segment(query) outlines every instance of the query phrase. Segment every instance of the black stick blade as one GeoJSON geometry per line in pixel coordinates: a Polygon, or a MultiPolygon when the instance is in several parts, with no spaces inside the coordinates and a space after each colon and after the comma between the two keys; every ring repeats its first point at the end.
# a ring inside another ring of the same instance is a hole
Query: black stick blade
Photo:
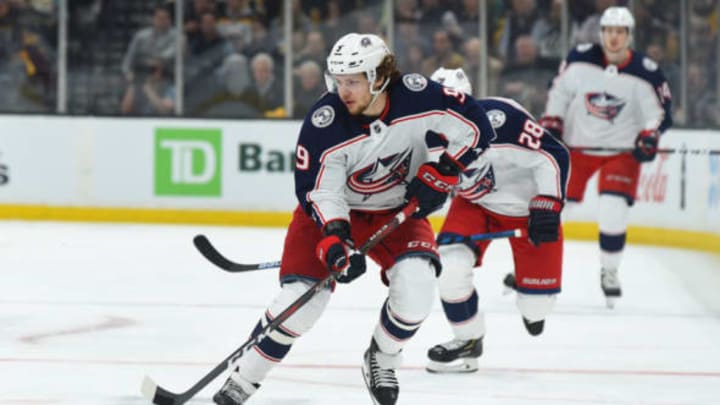
{"type": "Polygon", "coordinates": [[[190,398],[183,398],[183,396],[170,392],[159,386],[148,376],[145,376],[142,383],[141,390],[143,396],[157,405],[180,405],[185,403],[190,398]]]}
{"type": "Polygon", "coordinates": [[[228,272],[245,272],[280,267],[280,261],[266,262],[250,264],[243,264],[232,261],[228,259],[224,256],[213,246],[205,235],[199,234],[194,237],[193,242],[198,251],[209,261],[218,267],[228,272]]]}

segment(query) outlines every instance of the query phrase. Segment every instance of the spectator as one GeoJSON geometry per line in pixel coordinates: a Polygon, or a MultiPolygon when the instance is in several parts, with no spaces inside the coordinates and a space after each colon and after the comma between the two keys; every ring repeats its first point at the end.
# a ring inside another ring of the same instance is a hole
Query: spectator
{"type": "Polygon", "coordinates": [[[537,115],[541,113],[546,102],[548,85],[555,72],[555,63],[539,58],[537,45],[531,35],[524,35],[517,38],[515,42],[515,49],[513,57],[514,62],[503,69],[500,81],[500,94],[504,97],[508,97],[514,99],[527,108],[532,114],[537,115]]]}
{"type": "Polygon", "coordinates": [[[307,60],[301,64],[296,70],[297,80],[295,84],[294,99],[295,103],[293,113],[293,118],[303,118],[318,99],[326,90],[323,80],[323,75],[322,70],[319,64],[311,60],[307,60]]]}
{"type": "MultiPolygon", "coordinates": [[[[420,28],[417,19],[407,18],[403,17],[402,19],[396,19],[395,22],[396,31],[394,49],[395,47],[395,53],[400,61],[406,60],[408,57],[409,47],[419,45],[422,47],[421,52],[424,55],[428,54],[431,50],[432,46],[428,40],[420,35],[420,28]]],[[[416,71],[418,64],[414,67],[406,65],[400,68],[407,69],[403,71],[416,71]]]]}
{"type": "Polygon", "coordinates": [[[553,60],[555,65],[558,65],[565,55],[562,48],[562,33],[561,29],[562,9],[563,0],[552,0],[549,13],[545,16],[537,21],[530,33],[538,46],[538,52],[540,57],[553,60]]]}
{"type": "Polygon", "coordinates": [[[230,43],[220,35],[217,25],[217,21],[215,15],[211,13],[206,13],[201,16],[201,22],[198,34],[191,39],[189,44],[191,57],[194,57],[205,54],[210,51],[213,51],[220,54],[220,60],[233,52],[230,43]]]}
{"type": "Polygon", "coordinates": [[[248,90],[250,83],[250,76],[247,58],[241,54],[232,54],[226,58],[217,73],[219,80],[223,85],[224,89],[229,96],[234,97],[239,97],[248,90]]]}
{"type": "Polygon", "coordinates": [[[419,22],[420,17],[421,13],[419,9],[418,10],[417,0],[396,0],[394,13],[396,21],[410,21],[419,22]]]}
{"type": "MultiPolygon", "coordinates": [[[[477,37],[470,37],[463,45],[463,55],[465,62],[463,69],[466,73],[477,96],[487,96],[479,94],[480,88],[477,81],[479,77],[481,64],[484,61],[480,58],[483,45],[482,41],[477,37]]],[[[502,62],[496,58],[488,55],[488,71],[489,79],[487,83],[488,87],[488,94],[492,95],[497,94],[497,89],[500,73],[502,69],[502,62]]]]}
{"type": "Polygon", "coordinates": [[[464,63],[463,57],[453,49],[453,45],[447,32],[443,30],[437,30],[433,35],[433,51],[432,55],[423,61],[421,69],[422,74],[429,77],[438,67],[443,67],[449,69],[461,68],[464,63]]]}
{"type": "Polygon", "coordinates": [[[512,0],[511,4],[511,8],[506,14],[504,26],[498,46],[498,54],[506,62],[513,63],[514,47],[518,37],[531,34],[539,20],[539,14],[537,8],[536,0],[512,0]]]}
{"type": "Polygon", "coordinates": [[[578,30],[573,34],[573,44],[586,43],[600,43],[600,18],[606,8],[617,5],[617,0],[594,0],[594,13],[587,17],[581,24],[578,30]]]}
{"type": "Polygon", "coordinates": [[[251,63],[251,69],[253,81],[246,97],[255,108],[265,115],[270,115],[275,116],[285,114],[280,110],[283,106],[284,92],[282,84],[276,79],[274,71],[274,62],[271,56],[266,53],[259,53],[252,58],[251,63]]]}
{"type": "Polygon", "coordinates": [[[685,109],[686,123],[689,127],[703,128],[720,125],[720,105],[718,101],[717,95],[713,88],[709,87],[708,73],[703,64],[692,62],[688,64],[687,72],[688,94],[693,95],[689,99],[689,106],[685,109]]]}
{"type": "Polygon", "coordinates": [[[227,0],[225,11],[225,15],[218,20],[218,30],[220,35],[232,42],[238,52],[241,52],[245,47],[251,43],[252,39],[252,30],[251,26],[252,22],[258,15],[250,4],[250,0],[227,0]]]}
{"type": "Polygon", "coordinates": [[[476,37],[480,34],[479,25],[479,2],[475,0],[462,0],[461,7],[455,12],[451,10],[446,11],[442,19],[444,28],[448,31],[454,44],[458,46],[464,42],[468,37],[476,37]]]}
{"type": "Polygon", "coordinates": [[[378,23],[379,19],[370,12],[359,12],[356,18],[356,27],[355,32],[370,33],[378,35],[384,35],[378,23]]]}
{"type": "Polygon", "coordinates": [[[145,79],[143,83],[134,83],[128,86],[121,102],[121,112],[125,114],[148,115],[167,115],[172,113],[174,107],[175,97],[175,90],[169,75],[167,73],[167,69],[163,61],[159,59],[151,61],[152,71],[145,79]]]}
{"type": "Polygon", "coordinates": [[[323,65],[326,59],[328,50],[326,48],[326,44],[323,35],[320,31],[313,30],[307,33],[305,45],[298,53],[295,58],[296,60],[295,64],[298,65],[306,61],[310,60],[315,62],[319,65],[323,65]]]}
{"type": "Polygon", "coordinates": [[[411,72],[416,71],[418,66],[422,66],[423,62],[426,58],[426,54],[425,50],[426,48],[423,44],[416,42],[409,44],[406,48],[406,50],[399,61],[398,65],[401,71],[411,72]]]}
{"type": "Polygon", "coordinates": [[[188,6],[185,11],[184,32],[189,41],[199,34],[200,30],[202,16],[207,13],[215,15],[216,11],[215,0],[192,0],[192,3],[186,0],[185,2],[188,6]]]}
{"type": "Polygon", "coordinates": [[[181,39],[176,32],[171,26],[172,21],[169,11],[165,7],[159,6],[154,9],[152,22],[152,26],[140,30],[136,33],[131,41],[123,60],[121,69],[128,82],[132,82],[136,79],[143,83],[146,74],[152,72],[154,61],[159,59],[166,63],[173,59],[176,51],[176,42],[181,39]]]}
{"type": "MultiPolygon", "coordinates": [[[[441,25],[443,15],[447,9],[441,5],[439,0],[420,0],[421,6],[420,8],[421,12],[419,23],[422,37],[430,37],[441,25]]],[[[429,76],[434,70],[427,74],[429,76]]]]}
{"type": "Polygon", "coordinates": [[[633,35],[634,46],[638,49],[646,48],[652,42],[664,43],[666,57],[670,59],[674,59],[673,55],[678,54],[676,50],[678,39],[678,31],[680,27],[680,19],[682,3],[672,0],[636,0],[634,10],[636,23],[633,35]]]}
{"type": "Polygon", "coordinates": [[[326,39],[331,43],[337,40],[342,34],[346,30],[341,12],[340,5],[338,0],[329,0],[327,3],[327,16],[323,25],[322,30],[326,39]]]}
{"type": "MultiPolygon", "coordinates": [[[[314,28],[313,21],[305,14],[302,8],[302,4],[300,0],[292,0],[291,4],[292,10],[292,18],[293,24],[292,31],[298,31],[307,32],[314,28]]],[[[270,32],[274,35],[281,35],[284,30],[284,23],[283,14],[281,14],[271,21],[269,26],[270,28],[270,32]]],[[[284,7],[285,2],[281,3],[284,7]]]]}
{"type": "Polygon", "coordinates": [[[0,51],[4,51],[8,50],[11,44],[19,39],[19,27],[17,24],[17,16],[15,10],[12,9],[8,0],[0,0],[0,51]]]}
{"type": "Polygon", "coordinates": [[[216,23],[216,17],[211,13],[204,13],[201,18],[201,24],[198,33],[190,42],[190,54],[186,66],[186,72],[185,103],[189,112],[197,111],[199,105],[203,105],[216,97],[223,89],[223,83],[219,81],[217,75],[219,70],[233,51],[231,44],[219,35],[216,23]]]}
{"type": "Polygon", "coordinates": [[[266,24],[263,20],[258,19],[252,22],[252,41],[246,48],[244,54],[250,58],[251,58],[260,53],[264,52],[273,55],[277,54],[277,42],[274,36],[270,34],[266,24]]]}

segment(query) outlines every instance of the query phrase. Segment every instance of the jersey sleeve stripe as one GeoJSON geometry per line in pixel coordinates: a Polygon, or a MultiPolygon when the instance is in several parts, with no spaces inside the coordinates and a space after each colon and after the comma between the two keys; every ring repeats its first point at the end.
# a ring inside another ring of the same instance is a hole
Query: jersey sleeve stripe
{"type": "Polygon", "coordinates": [[[390,124],[391,125],[410,120],[418,119],[428,117],[434,115],[443,115],[444,113],[443,111],[437,110],[432,110],[430,111],[422,113],[400,117],[399,117],[391,121],[390,124]]]}
{"type": "Polygon", "coordinates": [[[336,151],[360,141],[361,141],[370,136],[366,134],[362,134],[339,144],[332,147],[323,152],[320,157],[319,160],[321,164],[324,162],[328,155],[336,151]]]}

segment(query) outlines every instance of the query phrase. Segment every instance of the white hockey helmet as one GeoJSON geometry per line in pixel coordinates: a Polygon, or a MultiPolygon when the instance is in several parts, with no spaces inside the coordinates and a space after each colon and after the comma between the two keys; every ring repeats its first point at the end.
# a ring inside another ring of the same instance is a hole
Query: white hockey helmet
{"type": "Polygon", "coordinates": [[[447,87],[455,89],[472,95],[472,86],[467,76],[462,68],[452,69],[446,69],[441,67],[434,72],[431,76],[431,80],[435,81],[447,87]]]}
{"type": "Polygon", "coordinates": [[[325,75],[326,85],[329,92],[335,92],[337,87],[334,79],[334,75],[365,73],[367,78],[370,83],[370,94],[376,95],[382,92],[389,82],[389,77],[380,89],[374,90],[374,84],[377,78],[377,74],[376,69],[390,52],[384,41],[379,36],[372,34],[367,34],[349,33],[339,39],[333,46],[330,54],[327,59],[327,71],[325,75]]]}
{"type": "Polygon", "coordinates": [[[626,7],[613,6],[606,9],[603,13],[600,19],[600,27],[614,26],[625,27],[630,31],[634,29],[635,23],[634,17],[628,8],[626,7]]]}

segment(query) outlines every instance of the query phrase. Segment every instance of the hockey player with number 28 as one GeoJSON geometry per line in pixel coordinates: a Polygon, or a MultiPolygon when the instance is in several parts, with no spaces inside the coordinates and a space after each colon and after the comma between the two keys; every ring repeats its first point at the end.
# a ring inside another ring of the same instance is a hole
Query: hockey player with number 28
{"type": "MultiPolygon", "coordinates": [[[[307,290],[311,284],[328,277],[329,272],[339,272],[337,282],[351,282],[366,271],[366,257],[354,250],[355,242],[363,242],[408,203],[418,204],[418,210],[367,254],[382,267],[382,280],[388,285],[388,296],[380,310],[379,320],[363,359],[362,372],[373,402],[382,405],[394,405],[400,393],[395,371],[400,365],[402,349],[429,314],[435,299],[436,279],[440,266],[434,234],[426,216],[443,205],[451,188],[457,183],[459,173],[480,156],[488,146],[493,130],[482,107],[465,94],[441,86],[418,74],[401,75],[397,70],[394,57],[378,35],[352,33],[339,38],[328,57],[326,79],[329,91],[313,107],[302,125],[296,149],[295,191],[299,202],[286,236],[280,271],[281,290],[258,323],[256,331],[307,290]],[[428,131],[443,134],[447,142],[446,152],[438,159],[431,161],[426,138],[428,131]]],[[[332,292],[329,288],[316,295],[284,323],[234,364],[229,378],[213,399],[219,405],[242,405],[257,389],[270,370],[285,357],[296,339],[310,329],[324,311],[332,292]]]]}
{"type": "Polygon", "coordinates": [[[601,45],[581,44],[569,53],[550,89],[545,113],[539,122],[546,128],[564,140],[571,150],[571,173],[567,192],[568,208],[582,200],[588,180],[597,171],[599,200],[598,212],[601,273],[601,286],[610,309],[622,294],[617,272],[626,240],[627,215],[635,200],[641,163],[653,161],[656,156],[660,135],[672,125],[671,112],[671,95],[666,79],[656,63],[642,54],[631,49],[634,18],[626,7],[609,7],[600,18],[600,33],[601,45]],[[583,148],[628,149],[626,153],[584,150],[583,148]]]}
{"type": "MultiPolygon", "coordinates": [[[[444,224],[438,237],[441,242],[448,237],[467,237],[477,233],[503,231],[519,228],[527,230],[527,237],[510,239],[515,269],[516,303],[527,331],[532,335],[539,335],[543,330],[546,315],[552,310],[561,286],[563,244],[560,220],[569,168],[569,153],[565,146],[541,127],[523,107],[511,99],[490,97],[477,100],[486,111],[497,136],[493,139],[484,159],[468,166],[462,174],[444,224]]],[[[478,308],[478,296],[473,283],[473,268],[480,265],[490,241],[465,241],[460,243],[443,245],[439,248],[443,269],[439,282],[440,297],[443,309],[455,336],[454,340],[432,347],[427,354],[430,359],[427,369],[432,372],[470,372],[478,370],[477,359],[482,353],[482,340],[485,333],[484,315],[478,308]]],[[[451,70],[440,68],[431,77],[446,86],[472,94],[471,86],[462,69],[451,70]]]]}

